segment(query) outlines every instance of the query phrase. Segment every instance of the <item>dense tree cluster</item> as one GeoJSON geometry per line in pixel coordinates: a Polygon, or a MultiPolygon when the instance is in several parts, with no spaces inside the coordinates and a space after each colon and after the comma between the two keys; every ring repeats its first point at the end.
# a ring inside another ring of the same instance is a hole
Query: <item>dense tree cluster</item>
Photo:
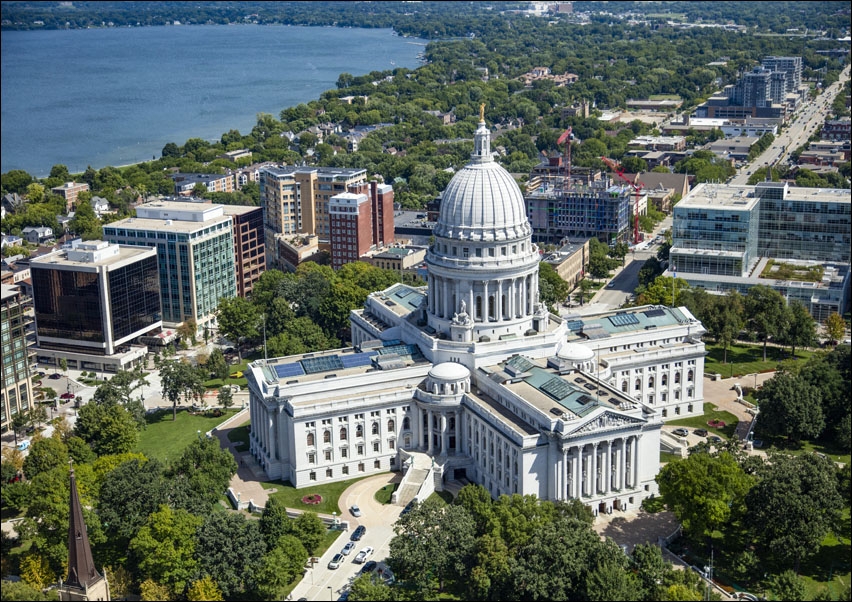
{"type": "Polygon", "coordinates": [[[592,516],[578,500],[571,503],[542,501],[533,496],[502,496],[496,500],[480,485],[467,485],[460,492],[454,503],[448,506],[433,498],[415,504],[412,510],[397,521],[387,561],[395,576],[395,584],[387,585],[371,576],[361,576],[352,584],[350,600],[416,600],[452,597],[473,600],[632,600],[701,599],[703,589],[695,573],[675,569],[663,559],[659,547],[640,544],[629,557],[611,540],[602,541],[592,528],[592,516]],[[678,596],[670,597],[677,590],[678,596]]]}

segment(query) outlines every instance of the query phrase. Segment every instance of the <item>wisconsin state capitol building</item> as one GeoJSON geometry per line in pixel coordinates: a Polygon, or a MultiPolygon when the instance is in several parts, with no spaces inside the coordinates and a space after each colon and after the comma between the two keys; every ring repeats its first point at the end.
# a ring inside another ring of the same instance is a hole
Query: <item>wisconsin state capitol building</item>
{"type": "Polygon", "coordinates": [[[703,326],[684,308],[648,306],[566,320],[551,314],[539,299],[539,249],[533,244],[522,193],[508,172],[492,159],[489,131],[481,114],[470,162],[454,176],[444,193],[434,241],[427,254],[428,286],[417,289],[400,283],[370,295],[363,308],[350,313],[352,348],[257,361],[247,367],[251,421],[250,450],[269,478],[289,481],[298,488],[393,470],[405,473],[393,500],[400,504],[426,497],[452,479],[480,483],[495,497],[504,494],[532,494],[547,500],[579,499],[596,513],[636,507],[655,493],[663,417],[703,414],[703,326]]]}

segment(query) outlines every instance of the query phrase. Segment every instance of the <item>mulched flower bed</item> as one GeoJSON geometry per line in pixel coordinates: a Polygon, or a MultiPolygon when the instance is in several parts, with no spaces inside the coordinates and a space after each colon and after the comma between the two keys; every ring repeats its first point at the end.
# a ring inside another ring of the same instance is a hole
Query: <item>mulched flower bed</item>
{"type": "Polygon", "coordinates": [[[305,496],[300,500],[305,504],[316,505],[322,503],[322,496],[318,494],[313,494],[305,496]]]}

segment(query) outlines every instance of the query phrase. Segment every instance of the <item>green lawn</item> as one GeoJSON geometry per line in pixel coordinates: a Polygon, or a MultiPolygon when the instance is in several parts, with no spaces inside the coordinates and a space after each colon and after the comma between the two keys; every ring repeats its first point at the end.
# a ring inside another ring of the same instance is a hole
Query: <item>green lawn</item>
{"type": "Polygon", "coordinates": [[[250,421],[247,421],[239,426],[229,430],[227,436],[232,443],[239,443],[246,448],[249,448],[250,425],[250,421]]]}
{"type": "MultiPolygon", "coordinates": [[[[805,600],[814,600],[817,593],[824,588],[828,588],[832,595],[832,599],[839,600],[842,593],[848,586],[852,577],[852,567],[850,561],[852,557],[852,548],[849,537],[839,537],[830,533],[823,541],[819,550],[816,555],[802,563],[800,574],[806,586],[805,600]]],[[[850,515],[850,508],[843,509],[841,524],[837,526],[838,530],[843,529],[849,535],[850,515]]]]}
{"type": "MultiPolygon", "coordinates": [[[[348,509],[341,509],[339,505],[340,496],[350,486],[365,477],[361,477],[343,481],[298,489],[287,483],[283,483],[279,481],[260,483],[264,489],[278,489],[268,497],[279,498],[287,508],[306,511],[311,511],[329,515],[335,512],[345,519],[349,517],[348,509]],[[318,504],[308,504],[301,501],[304,496],[319,494],[323,500],[318,504]]],[[[380,489],[376,494],[376,499],[382,503],[389,503],[390,496],[382,494],[385,489],[380,489]]]]}
{"type": "MultiPolygon", "coordinates": [[[[706,344],[707,355],[705,359],[705,373],[717,373],[726,378],[731,377],[777,370],[779,362],[790,359],[790,349],[775,347],[767,347],[767,361],[763,362],[763,345],[733,345],[727,349],[727,363],[724,362],[725,352],[721,346],[711,343],[706,344]]],[[[815,352],[797,349],[796,354],[797,360],[806,360],[815,352]]]]}
{"type": "Polygon", "coordinates": [[[809,440],[804,440],[792,443],[787,441],[786,437],[770,437],[760,432],[760,420],[757,421],[754,436],[755,439],[762,441],[761,451],[769,451],[770,449],[792,455],[799,455],[807,453],[820,453],[829,457],[832,461],[842,463],[848,463],[852,460],[852,456],[849,452],[836,447],[832,445],[828,445],[821,441],[813,442],[809,440]]]}
{"type": "Polygon", "coordinates": [[[162,410],[146,416],[147,426],[140,434],[140,440],[136,450],[151,458],[156,458],[167,464],[169,458],[177,458],[194,437],[198,436],[199,430],[202,435],[235,414],[239,410],[231,409],[224,412],[222,416],[216,417],[190,414],[185,408],[179,408],[176,420],[172,421],[172,410],[162,410]]]}
{"type": "Polygon", "coordinates": [[[666,421],[667,425],[690,427],[691,428],[704,428],[710,433],[716,434],[725,438],[729,438],[733,436],[739,421],[735,415],[726,411],[718,411],[714,410],[714,404],[710,403],[704,403],[704,416],[694,416],[676,420],[666,421]],[[723,421],[726,425],[722,428],[718,428],[712,427],[707,423],[714,420],[723,421]]]}

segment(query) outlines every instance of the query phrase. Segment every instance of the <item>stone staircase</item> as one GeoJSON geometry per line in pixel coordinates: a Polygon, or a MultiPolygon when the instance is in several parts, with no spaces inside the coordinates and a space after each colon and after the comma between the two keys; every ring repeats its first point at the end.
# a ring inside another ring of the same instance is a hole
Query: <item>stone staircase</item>
{"type": "Polygon", "coordinates": [[[428,476],[430,470],[412,467],[407,475],[406,482],[398,492],[397,499],[397,504],[401,506],[406,506],[416,496],[425,480],[428,476]]]}

